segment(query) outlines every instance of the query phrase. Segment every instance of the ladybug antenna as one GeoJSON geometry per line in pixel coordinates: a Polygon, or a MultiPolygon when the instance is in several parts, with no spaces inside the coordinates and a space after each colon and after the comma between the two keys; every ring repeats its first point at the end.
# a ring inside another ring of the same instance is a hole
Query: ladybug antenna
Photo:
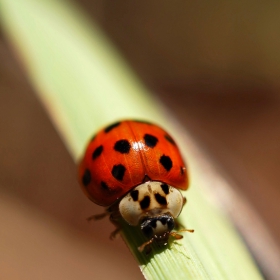
{"type": "Polygon", "coordinates": [[[170,232],[169,235],[170,235],[176,239],[177,240],[182,239],[183,237],[182,235],[177,232],[187,232],[185,231],[192,233],[194,232],[194,229],[181,229],[181,230],[174,232],[170,232]]]}

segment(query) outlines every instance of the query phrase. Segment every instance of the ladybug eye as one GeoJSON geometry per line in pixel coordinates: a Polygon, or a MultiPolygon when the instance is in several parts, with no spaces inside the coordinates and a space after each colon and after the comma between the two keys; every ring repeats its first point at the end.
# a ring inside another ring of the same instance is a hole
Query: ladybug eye
{"type": "Polygon", "coordinates": [[[167,220],[168,229],[171,231],[174,227],[175,226],[174,219],[170,218],[168,219],[167,220]]]}
{"type": "Polygon", "coordinates": [[[146,223],[141,225],[141,229],[143,233],[147,238],[151,238],[153,235],[153,230],[152,226],[146,223]]]}

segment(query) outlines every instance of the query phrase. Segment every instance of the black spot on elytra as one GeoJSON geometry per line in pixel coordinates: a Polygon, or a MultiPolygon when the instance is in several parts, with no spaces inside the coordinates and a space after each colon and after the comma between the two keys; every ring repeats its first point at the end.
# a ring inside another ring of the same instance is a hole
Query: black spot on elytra
{"type": "Polygon", "coordinates": [[[169,135],[167,134],[163,137],[165,137],[165,139],[173,145],[176,146],[176,144],[172,137],[169,135]]]}
{"type": "Polygon", "coordinates": [[[91,173],[89,169],[85,169],[82,179],[82,182],[85,187],[89,185],[91,181],[91,173]]]}
{"type": "Polygon", "coordinates": [[[140,205],[141,209],[145,209],[149,207],[150,203],[150,197],[149,196],[145,196],[141,202],[140,201],[140,205]]]}
{"type": "Polygon", "coordinates": [[[181,175],[184,175],[185,173],[185,167],[182,167],[181,165],[180,170],[181,175]]]}
{"type": "Polygon", "coordinates": [[[163,183],[162,185],[161,183],[161,187],[163,191],[166,195],[169,194],[169,186],[167,184],[163,183]]]}
{"type": "Polygon", "coordinates": [[[138,200],[139,192],[138,190],[133,190],[133,192],[132,190],[130,194],[133,200],[133,201],[137,201],[138,200]]]}
{"type": "Polygon", "coordinates": [[[160,163],[167,171],[171,171],[169,170],[171,169],[173,165],[172,161],[170,157],[165,155],[162,155],[160,158],[160,163]]]}
{"type": "Polygon", "coordinates": [[[101,144],[100,146],[96,148],[92,154],[92,159],[95,159],[100,156],[103,150],[103,146],[101,144]]]}
{"type": "Polygon", "coordinates": [[[128,140],[124,139],[120,140],[118,140],[115,144],[114,146],[114,150],[123,154],[128,154],[130,150],[131,146],[128,140]]]}
{"type": "Polygon", "coordinates": [[[161,205],[167,205],[167,202],[165,197],[160,195],[159,193],[156,193],[155,196],[157,202],[161,205]]]}
{"type": "Polygon", "coordinates": [[[107,133],[111,131],[113,129],[121,124],[121,122],[118,122],[114,123],[108,126],[104,129],[104,132],[107,133]]]}
{"type": "Polygon", "coordinates": [[[158,141],[158,138],[154,136],[149,134],[145,134],[144,137],[145,145],[149,147],[154,148],[156,145],[158,141]]]}
{"type": "Polygon", "coordinates": [[[106,191],[110,191],[110,189],[108,185],[103,181],[101,181],[101,188],[106,191]]]}
{"type": "Polygon", "coordinates": [[[123,178],[126,170],[125,166],[121,164],[117,164],[119,165],[114,165],[112,169],[111,173],[115,179],[119,180],[117,181],[122,181],[123,178]]]}

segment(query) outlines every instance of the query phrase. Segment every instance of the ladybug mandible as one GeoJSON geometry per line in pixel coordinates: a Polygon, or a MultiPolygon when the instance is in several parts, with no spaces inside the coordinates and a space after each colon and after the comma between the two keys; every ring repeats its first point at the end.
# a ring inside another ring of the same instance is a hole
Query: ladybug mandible
{"type": "MultiPolygon", "coordinates": [[[[176,224],[175,220],[179,215],[186,201],[179,190],[188,190],[188,177],[185,165],[175,142],[171,136],[161,128],[149,122],[130,120],[124,120],[110,125],[98,132],[91,140],[79,165],[79,181],[83,190],[90,200],[99,205],[107,207],[106,213],[90,217],[96,219],[109,215],[112,222],[118,227],[112,236],[119,230],[118,221],[122,217],[130,226],[140,226],[141,231],[148,240],[138,248],[140,252],[154,241],[159,244],[167,244],[168,238],[172,236],[177,239],[181,239],[182,235],[172,231],[176,224]]],[[[184,229],[179,231],[188,231],[193,232],[193,230],[184,229]]]]}

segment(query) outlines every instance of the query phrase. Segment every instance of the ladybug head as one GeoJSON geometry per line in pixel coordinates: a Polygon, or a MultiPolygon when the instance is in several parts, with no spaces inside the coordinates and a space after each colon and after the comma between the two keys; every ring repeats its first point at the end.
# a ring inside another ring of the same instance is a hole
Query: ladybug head
{"type": "Polygon", "coordinates": [[[170,235],[178,239],[183,237],[177,233],[171,232],[174,228],[175,224],[175,218],[177,218],[180,213],[185,202],[185,199],[179,190],[171,186],[161,182],[155,181],[149,181],[135,187],[120,201],[119,206],[120,214],[127,223],[133,226],[139,225],[141,230],[145,237],[150,240],[139,247],[139,251],[143,251],[146,246],[154,242],[160,245],[166,245],[170,235]]]}

